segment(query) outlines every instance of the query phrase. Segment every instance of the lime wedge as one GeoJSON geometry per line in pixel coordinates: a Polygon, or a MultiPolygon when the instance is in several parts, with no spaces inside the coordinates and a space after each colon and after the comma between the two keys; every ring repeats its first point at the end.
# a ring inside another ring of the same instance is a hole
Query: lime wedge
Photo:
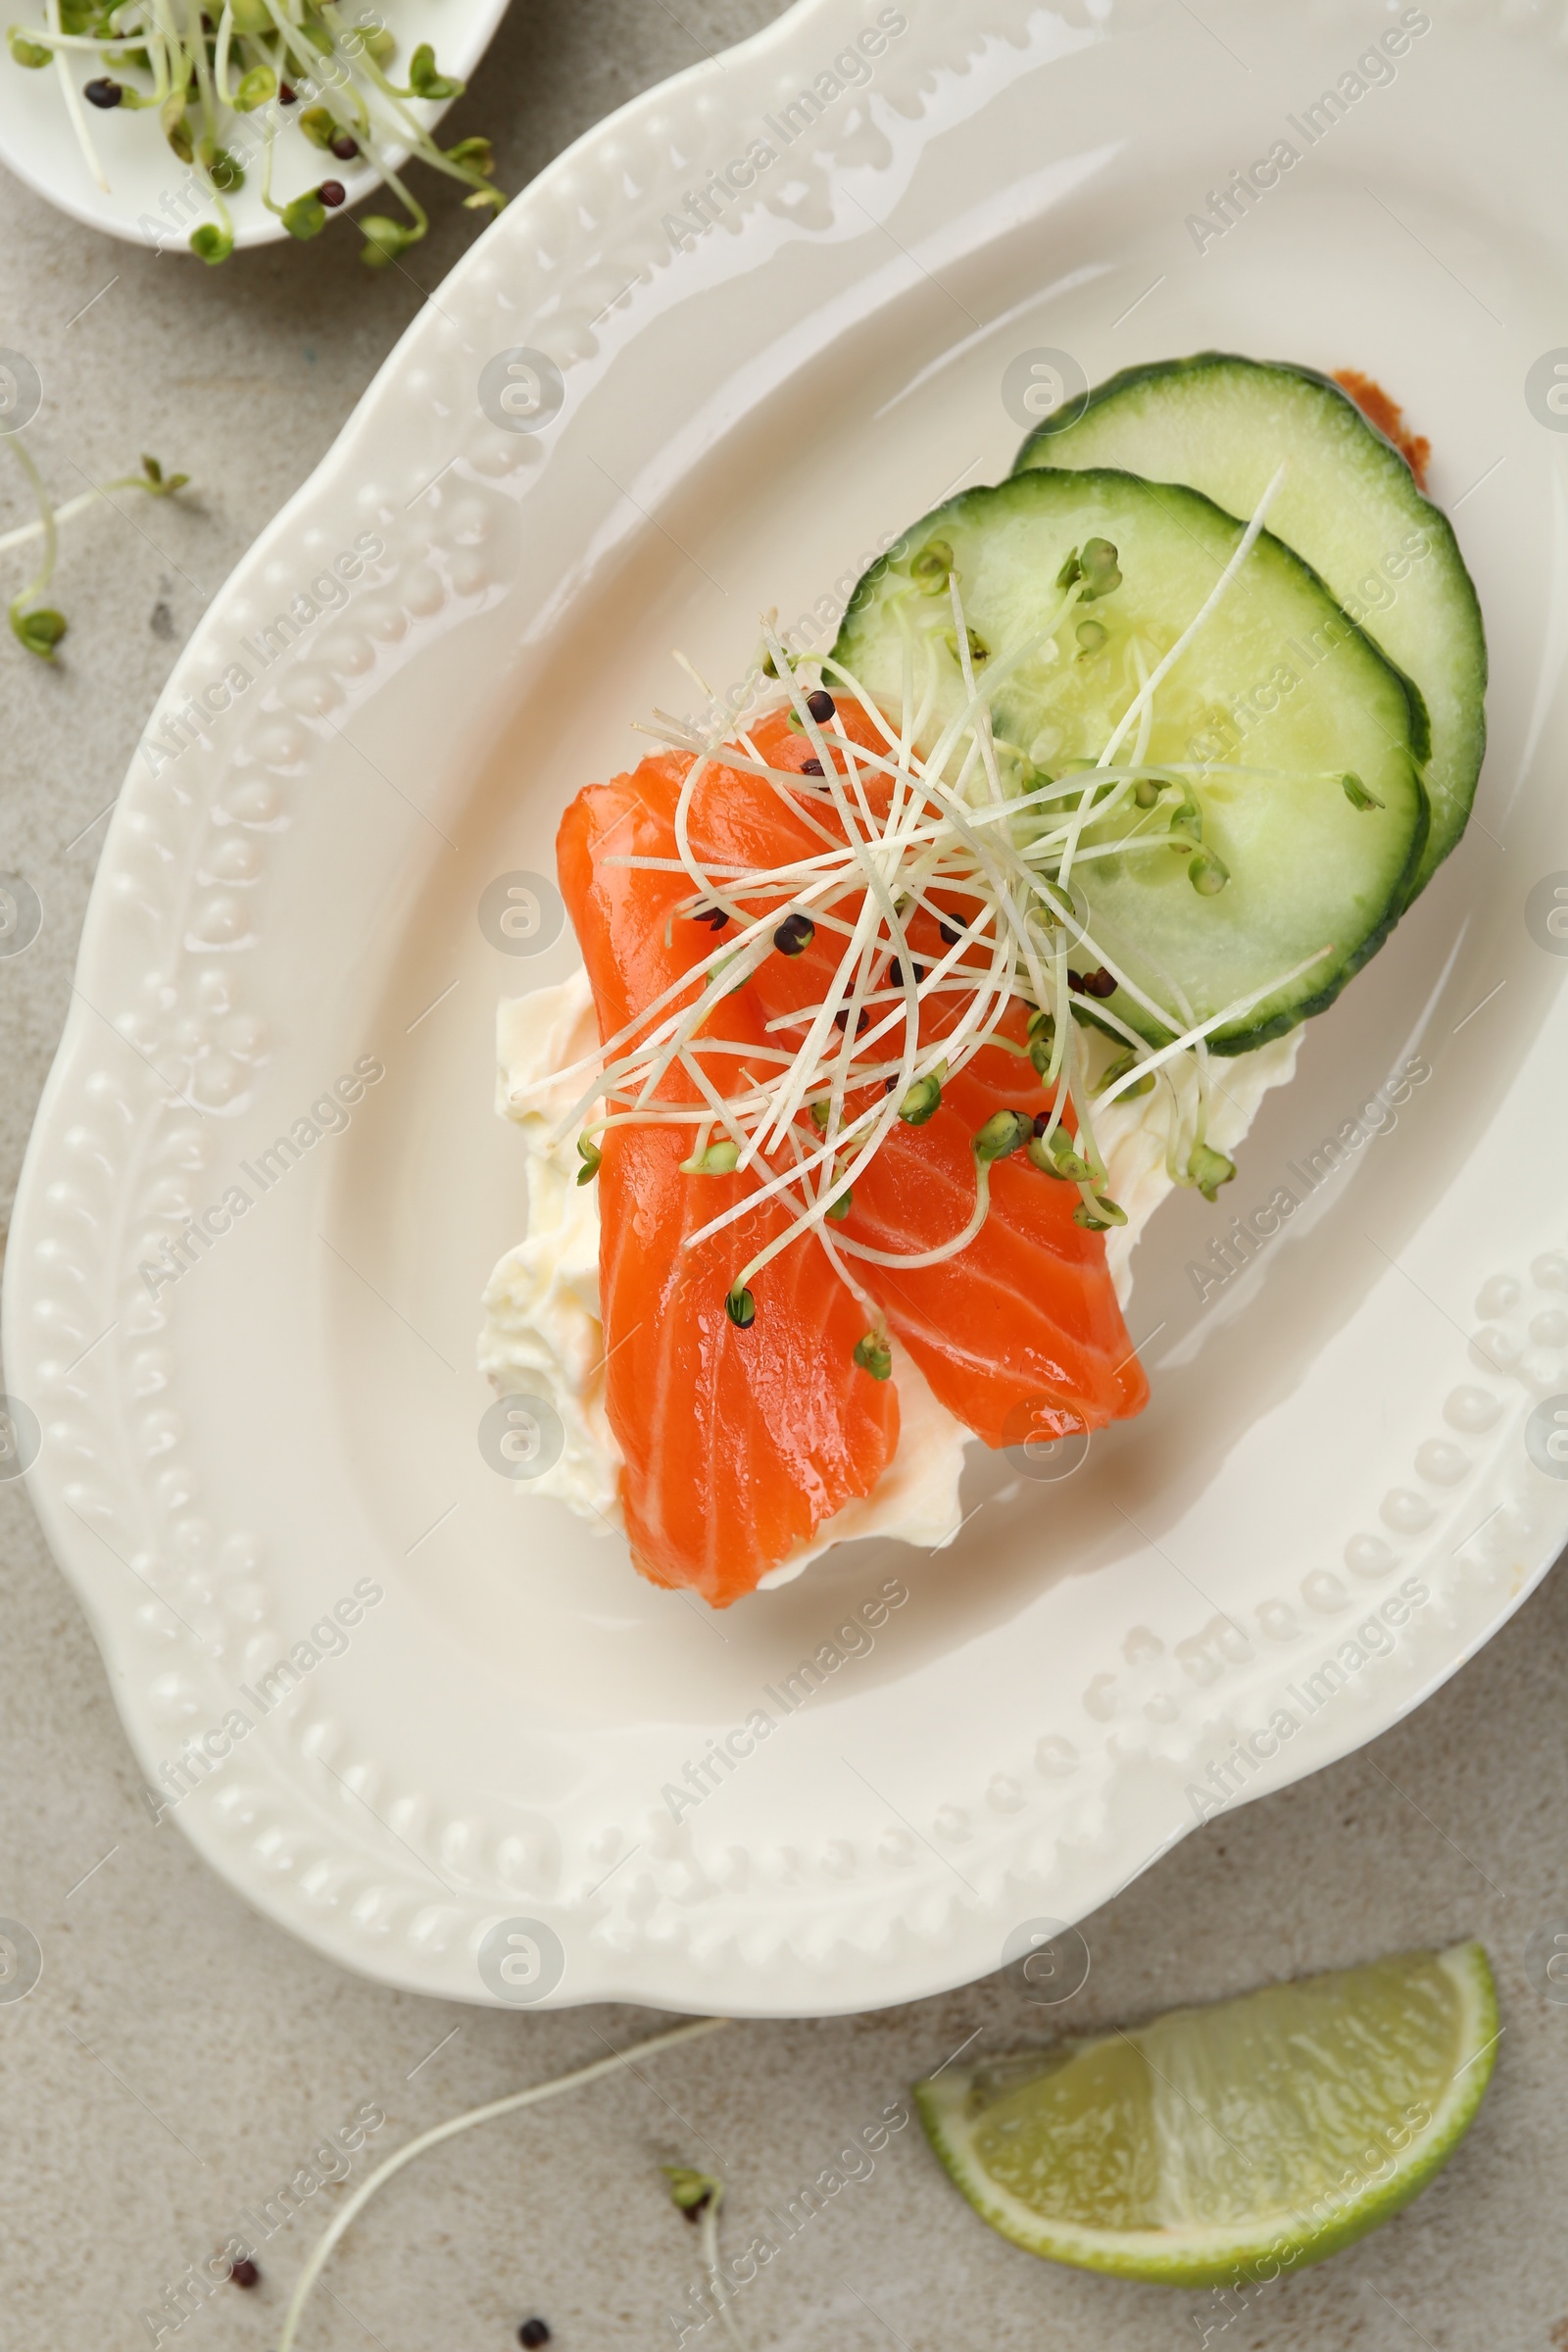
{"type": "Polygon", "coordinates": [[[952,2178],[986,2223],[1033,2254],[1097,2271],[1195,2287],[1269,2278],[1334,2253],[1393,2215],[1436,2176],[1471,2124],[1491,2075],[1498,2027],[1494,1983],[1483,1947],[1471,1941],[1440,1954],[1416,1953],[1255,1991],[1207,2008],[1176,2010],[1139,2029],[941,2073],[914,2087],[927,2137],[952,2178]]]}

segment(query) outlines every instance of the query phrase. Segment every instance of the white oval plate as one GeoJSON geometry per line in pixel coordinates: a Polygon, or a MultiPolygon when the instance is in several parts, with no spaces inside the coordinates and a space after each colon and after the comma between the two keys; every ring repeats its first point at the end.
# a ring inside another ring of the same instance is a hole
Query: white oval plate
{"type": "MultiPolygon", "coordinates": [[[[219,217],[196,175],[173,157],[150,110],[81,108],[107,187],[93,174],[71,119],[60,65],[25,70],[0,49],[0,163],[57,208],[89,226],[125,241],[188,253],[190,230],[219,217]]],[[[435,10],[422,0],[379,0],[360,21],[383,23],[399,42],[393,70],[401,70],[420,40],[432,41],[441,72],[458,80],[469,80],[503,17],[509,0],[442,0],[435,10]]],[[[382,183],[380,173],[364,162],[339,165],[307,140],[295,122],[286,120],[274,147],[273,195],[283,205],[316,186],[330,172],[345,186],[346,210],[329,216],[328,225],[382,183]]],[[[289,233],[261,200],[259,165],[227,203],[237,248],[277,241],[289,233]]],[[[93,52],[66,52],[74,88],[104,70],[93,52]]],[[[427,132],[440,121],[450,104],[414,101],[410,109],[427,132]]],[[[42,0],[13,21],[43,23],[42,0]]],[[[397,170],[408,150],[389,150],[389,163],[397,170]]],[[[230,131],[260,118],[228,118],[230,131]]]]}
{"type": "Polygon", "coordinates": [[[618,1998],[742,2013],[823,2013],[913,1998],[996,1968],[1028,1923],[1081,1918],[1220,1803],[1277,1786],[1378,1734],[1456,1669],[1540,1578],[1568,1529],[1568,1484],[1544,1441],[1568,1379],[1564,946],[1548,922],[1562,882],[1563,438],[1525,372],[1551,345],[1564,230],[1549,179],[1564,97],[1561,53],[1478,12],[1446,15],[1223,235],[1199,241],[1186,218],[1396,19],[1342,5],[1260,37],[1255,11],[1156,9],[909,8],[857,88],[833,63],[874,13],[809,0],[760,38],[637,102],[563,157],[487,233],[410,330],[331,454],[214,601],[148,733],[241,662],[252,676],[186,751],[134,760],[97,876],[72,1016],[27,1161],[10,1250],[9,1383],[43,1430],[32,1485],[50,1539],[91,1616],[141,1768],[210,1861],[270,1916],[350,1967],[425,1992],[476,2000],[618,1998]],[[497,951],[475,912],[496,876],[551,869],[554,824],[577,786],[637,757],[631,718],[692,698],[667,655],[679,643],[720,686],[742,669],[762,605],[833,618],[866,553],[955,483],[1003,471],[1021,433],[1000,387],[1020,353],[1068,351],[1087,373],[1212,343],[1373,369],[1414,408],[1481,586],[1494,647],[1493,752],[1471,834],[1390,946],[1307,1039],[1297,1084],[1268,1100],[1228,1200],[1172,1201],[1141,1250],[1131,1322],[1152,1371],[1153,1404],[1055,1487],[971,1471],[968,1526],[942,1556],[862,1546],[721,1616],[637,1580],[622,1548],[496,1476],[479,1453],[478,1294],[522,1222],[521,1143],[491,1111],[494,1003],[570,968],[569,935],[530,959],[497,951]],[[480,413],[480,371],[519,346],[560,368],[564,403],[543,430],[516,433],[480,413]],[[366,533],[385,552],[265,667],[255,639],[366,533]],[[1193,1265],[1284,1187],[1303,1205],[1200,1305],[1193,1265]],[[682,202],[749,149],[756,178],[705,234],[673,239],[682,202]],[[177,1283],[139,1274],[191,1214],[209,1219],[177,1283]],[[1411,1056],[1425,1056],[1394,1119],[1356,1111],[1411,1056]],[[330,1093],[364,1056],[383,1070],[339,1116],[330,1093]],[[215,1769],[163,1769],[203,1740],[215,1769]]]}

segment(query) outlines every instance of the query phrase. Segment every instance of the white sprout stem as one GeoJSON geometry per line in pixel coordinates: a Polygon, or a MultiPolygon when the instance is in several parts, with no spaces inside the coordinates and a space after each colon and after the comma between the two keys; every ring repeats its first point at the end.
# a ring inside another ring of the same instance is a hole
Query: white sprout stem
{"type": "MultiPolygon", "coordinates": [[[[112,193],[110,183],[94,149],[67,56],[57,45],[54,60],[57,75],[62,89],[68,114],[87,167],[97,186],[106,194],[112,193]]],[[[59,0],[47,0],[46,16],[49,30],[58,43],[63,34],[59,0]]]]}
{"type": "Polygon", "coordinates": [[[89,50],[99,54],[138,49],[144,45],[146,36],[137,32],[101,38],[95,35],[72,35],[62,32],[56,33],[49,27],[36,29],[28,27],[26,36],[55,51],[89,50]]]}
{"type": "MultiPolygon", "coordinates": [[[[112,504],[112,493],[118,490],[146,490],[149,485],[146,477],[125,476],[95,487],[49,511],[55,531],[98,504],[112,504]]],[[[38,518],[0,534],[0,554],[49,533],[50,523],[41,514],[38,518]]],[[[14,446],[21,448],[20,442],[14,440],[14,446]]]]}
{"type": "Polygon", "coordinates": [[[717,2201],[710,2191],[709,2200],[700,2213],[701,2254],[704,2269],[708,2276],[711,2297],[725,2332],[735,2352],[750,2352],[750,2348],[726,2301],[720,2293],[719,2277],[720,2270],[717,2226],[717,2201]]]}
{"type": "Polygon", "coordinates": [[[835,1246],[856,1257],[871,1263],[907,1270],[918,1269],[945,1262],[961,1252],[976,1238],[986,1221],[989,1210],[990,1163],[972,1154],[976,1177],[976,1198],[974,1207],[962,1228],[947,1242],[917,1252],[887,1251],[841,1235],[835,1237],[835,1246]]]}
{"type": "Polygon", "coordinates": [[[1288,461],[1282,461],[1263,492],[1238,545],[1202,606],[1158,663],[1117,724],[1102,754],[1099,764],[1103,765],[1113,759],[1129,727],[1138,719],[1146,700],[1151,699],[1160,683],[1225,595],[1256,542],[1263,527],[1265,514],[1288,469],[1288,461]]]}
{"type": "Polygon", "coordinates": [[[185,0],[186,28],[185,46],[194,63],[206,138],[216,146],[220,124],[218,101],[202,24],[199,0],[185,0]]]}
{"type": "Polygon", "coordinates": [[[1278,989],[1290,984],[1334,951],[1327,945],[1287,971],[1232,1003],[1205,1021],[1156,1051],[1137,1068],[1111,1084],[1100,1098],[1101,1108],[1107,1105],[1152,1071],[1250,1009],[1278,989]]]}
{"type": "MultiPolygon", "coordinates": [[[[989,1044],[1025,1052],[996,1026],[1008,1004],[1030,997],[1055,1023],[1041,1076],[1051,1097],[1044,1140],[1069,1118],[1087,1173],[1078,1188],[1092,1210],[1107,1174],[1094,1130],[1098,1112],[1188,1052],[1197,1058],[1197,1140],[1206,1121],[1208,1037],[1320,961],[1328,947],[1200,1022],[1173,984],[1166,1004],[1146,993],[1091,936],[1087,904],[1072,882],[1071,864],[1169,845],[1149,810],[1108,843],[1085,833],[1121,814],[1141,778],[1222,771],[1225,763],[1148,763],[1159,684],[1227,591],[1255,544],[1284,468],[1278,469],[1209,596],[1152,672],[1138,638],[1131,645],[1139,686],[1095,765],[1007,801],[993,740],[990,703],[1002,676],[1043,639],[990,661],[980,686],[956,580],[949,582],[962,697],[926,755],[914,749],[933,700],[933,632],[926,632],[927,673],[916,705],[913,628],[904,625],[903,698],[897,732],[857,677],[829,657],[819,665],[863,711],[885,750],[851,738],[838,708],[820,721],[769,616],[762,621],[763,646],[820,773],[809,779],[760,759],[749,734],[739,749],[668,720],[665,739],[688,756],[673,815],[675,858],[607,854],[605,863],[686,876],[695,894],[670,911],[698,917],[710,906],[738,927],[598,1051],[563,1074],[590,1081],[572,1118],[604,1098],[595,1132],[643,1120],[699,1129],[690,1168],[700,1173],[709,1136],[723,1132],[751,1185],[681,1243],[693,1250],[775,1200],[788,1210],[779,1230],[731,1286],[733,1292],[794,1241],[814,1230],[836,1268],[856,1259],[910,1267],[939,1263],[967,1247],[987,1216],[990,1163],[976,1155],[976,1203],[960,1232],[927,1251],[884,1251],[825,1229],[827,1212],[887,1141],[911,1082],[937,1072],[940,1085],[989,1044]],[[698,856],[690,832],[698,789],[723,766],[765,780],[825,846],[819,852],[748,872],[698,856]],[[701,1035],[713,1005],[756,975],[785,910],[807,911],[837,951],[814,1002],[767,1020],[764,1034],[803,1031],[793,1052],[701,1035]],[[1176,1034],[1157,1049],[1116,1013],[1100,1016],[1132,1050],[1126,1070],[1090,1104],[1086,1052],[1068,983],[1068,956],[1075,944],[1095,958],[1137,1008],[1176,1034]],[[915,911],[939,924],[947,952],[917,967],[906,925],[915,911]],[[945,1035],[921,1043],[920,1008],[947,996],[966,999],[945,1035]],[[724,1088],[707,1068],[709,1057],[752,1057],[741,1087],[724,1088]],[[699,1100],[675,1102],[658,1091],[677,1068],[699,1100]],[[867,1105],[847,1116],[851,1091],[880,1089],[867,1105]],[[796,1125],[809,1105],[816,1134],[796,1125]],[[1135,728],[1130,758],[1115,758],[1135,728]]],[[[1076,583],[1051,623],[1056,629],[1083,593],[1076,583]]],[[[1167,1076],[1176,1121],[1187,1124],[1167,1076]]]]}
{"type": "MultiPolygon", "coordinates": [[[[1094,1190],[1099,1190],[1107,1182],[1107,1171],[1094,1132],[1087,1080],[1085,1042],[1078,1024],[1072,1021],[1070,1050],[1072,1065],[1068,1086],[1076,1119],[1080,1155],[1089,1165],[1094,1190]]],[[[1087,1188],[1080,1184],[1080,1192],[1087,1192],[1087,1188]]]]}
{"type": "Polygon", "coordinates": [[[387,2180],[425,2150],[472,2127],[585,2085],[659,2052],[723,2029],[735,2021],[725,2018],[705,2018],[686,2023],[571,2073],[488,2103],[419,2134],[376,2168],[339,2209],[311,2253],[297,2282],[285,2314],[277,2352],[291,2352],[307,2300],[336,2244],[368,2201],[387,2180]]]}
{"type": "Polygon", "coordinates": [[[220,105],[232,111],[234,95],[228,84],[228,68],[233,32],[232,11],[229,0],[225,0],[219,24],[213,74],[214,82],[220,105]]]}
{"type": "Polygon", "coordinates": [[[20,431],[5,436],[28,482],[38,509],[38,521],[34,527],[44,542],[43,555],[37,572],[10,603],[13,614],[47,586],[52,578],[58,556],[58,526],[61,518],[52,507],[41,475],[20,431]]]}

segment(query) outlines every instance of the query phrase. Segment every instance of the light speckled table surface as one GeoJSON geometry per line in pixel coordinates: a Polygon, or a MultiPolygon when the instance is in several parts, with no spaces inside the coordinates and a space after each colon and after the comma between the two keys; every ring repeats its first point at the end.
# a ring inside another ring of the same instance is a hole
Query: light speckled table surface
{"type": "MultiPolygon", "coordinates": [[[[462,2109],[595,2059],[658,2028],[658,2019],[605,2008],[521,2017],[425,2001],[352,1980],[257,1919],[146,1806],[95,1648],[18,1486],[0,1487],[6,1639],[0,1653],[1,1914],[27,1923],[45,1955],[37,1989],[0,2011],[0,2343],[68,2352],[174,2342],[215,2352],[272,2343],[287,2289],[324,2215],[374,2158],[462,2109]],[[234,2236],[257,2239],[272,2201],[258,2288],[177,2298],[180,2279],[234,2236]],[[384,2118],[350,2157],[315,2153],[366,2109],[384,2118]]],[[[1385,1951],[1481,1934],[1494,1958],[1506,2025],[1495,2081],[1468,2143],[1415,2208],[1349,2253],[1236,2306],[1042,2266],[981,2229],[906,2127],[791,2239],[747,2294],[746,2328],[758,2347],[1114,2346],[1413,2345],[1494,2352],[1568,2344],[1568,2272],[1555,2165],[1568,2159],[1568,2014],[1527,1984],[1521,1959],[1532,1931],[1568,1910],[1558,1811],[1568,1803],[1560,1694],[1568,1665],[1568,1585],[1559,1576],[1421,1713],[1330,1772],[1209,1825],[1085,1924],[1093,1972],[1061,2020],[1077,2032],[1385,1951]]],[[[3,334],[41,369],[46,401],[33,445],[62,497],[153,452],[194,476],[186,505],[92,518],[72,536],[58,585],[73,632],[56,671],[1,648],[0,865],[30,877],[46,909],[35,948],[0,968],[0,1199],[7,1206],[70,991],[73,959],[107,811],[172,656],[246,545],[319,459],[420,299],[414,275],[363,271],[349,236],[252,253],[220,272],[99,239],[3,182],[3,334]]],[[[436,2150],[392,2185],[335,2258],[303,2338],[312,2351],[504,2352],[528,2313],[544,2314],[563,2352],[673,2342],[696,2275],[695,2242],[665,2199],[659,2163],[715,2163],[726,2175],[738,2245],[954,2050],[1038,2040],[1044,2015],[1001,1977],[909,2009],[820,2023],[746,2025],[436,2150]]],[[[454,126],[496,135],[502,183],[514,187],[634,91],[750,32],[775,13],[767,0],[583,0],[576,8],[514,7],[454,126]]],[[[449,210],[416,259],[419,285],[434,286],[472,229],[449,210]]]]}

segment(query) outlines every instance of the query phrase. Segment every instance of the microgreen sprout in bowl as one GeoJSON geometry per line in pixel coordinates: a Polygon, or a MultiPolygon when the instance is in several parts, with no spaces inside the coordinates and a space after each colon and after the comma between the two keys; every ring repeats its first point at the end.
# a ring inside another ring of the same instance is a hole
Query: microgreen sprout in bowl
{"type": "MultiPolygon", "coordinates": [[[[1007,676],[1049,642],[1081,643],[1083,608],[1121,586],[1115,547],[1091,540],[1066,563],[1046,627],[1004,654],[977,645],[954,571],[938,558],[939,578],[912,567],[909,596],[944,593],[953,623],[941,636],[962,672],[963,692],[946,724],[935,723],[936,638],[907,633],[902,707],[896,724],[844,662],[823,657],[813,687],[767,621],[747,687],[777,677],[812,755],[805,772],[768,762],[745,729],[737,739],[665,720],[646,731],[690,757],[675,816],[676,858],[606,855],[604,864],[688,875],[694,888],[675,912],[716,933],[715,947],[567,1076],[584,1086],[560,1134],[582,1122],[580,1183],[598,1171],[602,1136],[617,1126],[663,1124],[693,1134],[684,1173],[749,1176],[750,1185],[683,1242],[692,1250],[775,1199],[789,1207],[789,1222],[733,1273],[725,1304],[741,1330],[756,1320],[755,1275],[796,1240],[814,1231],[840,1276],[867,1307],[855,1263],[908,1268],[940,1264],[965,1250],[987,1221],[992,1166],[1019,1151],[1045,1175],[1077,1186],[1076,1222],[1102,1232],[1126,1221],[1110,1194],[1095,1119],[1120,1098],[1163,1089],[1167,1175],[1212,1200],[1235,1166],[1208,1143],[1208,1038],[1320,960],[1327,948],[1199,1020],[1174,980],[1159,1003],[1095,936],[1078,874],[1107,857],[1180,858],[1200,899],[1227,887],[1228,869],[1202,843],[1202,815],[1189,779],[1214,775],[1226,762],[1150,764],[1147,755],[1160,685],[1228,592],[1257,541],[1272,483],[1206,602],[1160,659],[1138,662],[1139,688],[1094,760],[1054,776],[1005,777],[991,711],[1007,676]],[[1050,1100],[1044,1114],[1001,1109],[971,1137],[974,1194],[968,1220],[935,1246],[911,1253],[881,1250],[841,1230],[858,1179],[897,1125],[928,1122],[952,1077],[984,1049],[1000,1046],[1031,1064],[1050,1100]],[[765,780],[822,845],[799,860],[747,870],[703,859],[690,841],[694,794],[715,765],[765,780]],[[767,1021],[765,1046],[705,1035],[710,1011],[777,954],[800,956],[821,938],[839,951],[817,1001],[767,1021]],[[1020,1002],[1027,1011],[1026,1046],[999,1027],[1020,1002]],[[1122,1008],[1150,1015],[1158,1043],[1104,1001],[1114,995],[1122,1008]],[[910,938],[918,917],[941,941],[936,952],[910,938]],[[670,1099],[665,1082],[676,1072],[691,1083],[688,1099],[670,1099]],[[1181,1060],[1196,1064],[1196,1086],[1174,1083],[1181,1060]]],[[[891,1358],[874,1311],[863,1367],[884,1377],[891,1358]]]]}
{"type": "Polygon", "coordinates": [[[79,145],[94,179],[106,192],[110,185],[92,139],[87,109],[154,110],[163,139],[191,176],[194,195],[217,213],[190,232],[190,249],[211,266],[228,259],[236,239],[227,199],[258,172],[261,202],[292,237],[304,241],[318,234],[348,193],[330,166],[365,160],[404,207],[406,220],[371,213],[360,219],[366,263],[383,268],[425,235],[429,218],[401,176],[402,158],[411,155],[463,185],[468,209],[498,210],[506,197],[490,184],[495,165],[489,140],[475,135],[439,147],[412,109],[415,101],[445,102],[462,95],[465,84],[440,73],[430,43],[416,44],[400,80],[390,74],[397,44],[382,24],[359,21],[334,0],[232,0],[204,12],[197,0],[46,0],[46,23],[9,27],[10,56],[23,69],[55,69],[79,145]],[[273,157],[278,134],[292,122],[323,157],[323,175],[316,186],[284,203],[273,194],[273,157]],[[103,68],[77,86],[83,63],[103,68]]]}

